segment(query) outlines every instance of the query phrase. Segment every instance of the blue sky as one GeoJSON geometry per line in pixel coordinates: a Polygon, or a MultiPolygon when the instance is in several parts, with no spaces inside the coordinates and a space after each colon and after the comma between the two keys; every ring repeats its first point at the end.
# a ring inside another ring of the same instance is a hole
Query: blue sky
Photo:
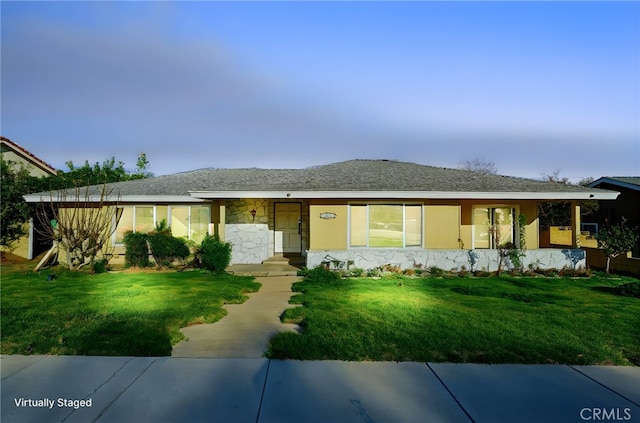
{"type": "Polygon", "coordinates": [[[96,162],[114,156],[133,169],[138,152],[145,152],[156,175],[207,167],[301,167],[357,158],[387,158],[450,167],[478,158],[495,162],[498,173],[535,178],[557,171],[575,180],[584,177],[640,175],[640,2],[30,2],[3,1],[0,5],[2,30],[1,133],[60,169],[67,160],[96,162]]]}

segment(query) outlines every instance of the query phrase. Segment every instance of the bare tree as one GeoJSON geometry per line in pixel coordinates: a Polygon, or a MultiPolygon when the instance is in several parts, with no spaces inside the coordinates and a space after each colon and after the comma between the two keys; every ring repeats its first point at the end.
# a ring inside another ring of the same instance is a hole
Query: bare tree
{"type": "Polygon", "coordinates": [[[117,198],[112,197],[112,190],[108,189],[106,185],[87,187],[79,187],[58,191],[57,194],[50,193],[50,198],[40,203],[37,212],[37,216],[44,229],[43,235],[52,241],[54,245],[66,251],[67,264],[70,270],[77,270],[88,264],[92,266],[99,253],[106,254],[109,239],[115,230],[114,217],[117,211],[117,198]]]}
{"type": "Polygon", "coordinates": [[[494,162],[485,160],[484,158],[480,159],[477,158],[473,160],[468,160],[463,163],[459,168],[464,170],[471,171],[484,174],[497,174],[497,169],[494,162]]]}

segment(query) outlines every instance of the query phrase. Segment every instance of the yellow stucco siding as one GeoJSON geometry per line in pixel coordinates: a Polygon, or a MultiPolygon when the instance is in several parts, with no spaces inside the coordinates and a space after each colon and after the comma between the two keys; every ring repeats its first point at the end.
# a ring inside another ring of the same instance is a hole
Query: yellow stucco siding
{"type": "Polygon", "coordinates": [[[460,207],[456,205],[424,205],[424,247],[428,249],[455,249],[460,248],[459,240],[460,234],[460,207]]]}
{"type": "Polygon", "coordinates": [[[44,169],[42,165],[32,160],[26,159],[23,155],[17,154],[13,151],[9,149],[3,149],[0,153],[2,154],[3,158],[6,162],[13,162],[18,164],[18,166],[24,166],[28,171],[31,176],[38,177],[42,177],[54,175],[56,173],[48,169],[44,169]]]}
{"type": "Polygon", "coordinates": [[[348,217],[348,206],[345,204],[341,205],[329,204],[310,204],[309,209],[310,245],[310,250],[343,249],[347,249],[348,217]],[[336,218],[330,219],[323,219],[320,214],[334,213],[336,218]]]}
{"type": "Polygon", "coordinates": [[[537,202],[533,201],[520,203],[520,214],[525,215],[525,225],[527,249],[539,249],[539,230],[538,207],[537,202]]]}

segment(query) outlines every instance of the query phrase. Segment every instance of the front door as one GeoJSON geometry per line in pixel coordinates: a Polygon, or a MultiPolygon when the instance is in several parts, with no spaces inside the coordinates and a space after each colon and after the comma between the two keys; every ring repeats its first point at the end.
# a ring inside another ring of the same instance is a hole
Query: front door
{"type": "Polygon", "coordinates": [[[301,203],[275,203],[275,223],[276,237],[282,239],[282,250],[279,252],[279,246],[276,240],[276,252],[291,253],[301,253],[301,203]]]}

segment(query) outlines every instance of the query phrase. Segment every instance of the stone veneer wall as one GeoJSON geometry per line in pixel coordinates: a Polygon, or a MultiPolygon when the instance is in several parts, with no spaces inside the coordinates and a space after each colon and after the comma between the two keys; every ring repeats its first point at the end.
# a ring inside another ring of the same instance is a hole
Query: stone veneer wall
{"type": "Polygon", "coordinates": [[[232,253],[231,264],[253,264],[260,263],[270,257],[270,252],[269,247],[271,243],[272,235],[271,235],[267,224],[257,223],[255,224],[226,224],[225,230],[226,232],[226,241],[232,244],[232,253]]]}
{"type": "MultiPolygon", "coordinates": [[[[463,266],[469,270],[482,270],[493,271],[497,270],[498,257],[496,250],[435,250],[413,249],[357,249],[352,250],[341,250],[307,251],[307,267],[312,268],[319,265],[324,261],[335,259],[343,262],[352,261],[351,267],[370,269],[387,264],[398,266],[403,269],[415,267],[416,265],[428,268],[434,266],[446,270],[460,270],[463,266]]],[[[526,256],[522,259],[525,268],[531,265],[542,269],[561,268],[566,267],[578,269],[586,267],[586,255],[584,250],[578,249],[539,249],[526,251],[526,256]]],[[[505,267],[509,268],[508,260],[505,267]]]]}
{"type": "Polygon", "coordinates": [[[225,200],[226,223],[235,224],[251,224],[255,223],[270,224],[270,217],[273,213],[270,200],[266,199],[233,199],[229,200],[225,200]],[[250,212],[253,209],[257,210],[254,220],[250,212]]]}

